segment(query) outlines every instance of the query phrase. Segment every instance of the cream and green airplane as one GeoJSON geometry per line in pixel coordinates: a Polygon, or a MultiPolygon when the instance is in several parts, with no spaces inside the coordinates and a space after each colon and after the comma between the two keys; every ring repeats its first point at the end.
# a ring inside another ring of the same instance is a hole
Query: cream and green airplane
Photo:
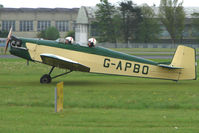
{"type": "Polygon", "coordinates": [[[196,80],[197,76],[196,71],[197,62],[196,64],[196,53],[195,49],[188,47],[180,45],[177,49],[170,64],[165,64],[156,62],[142,58],[118,52],[105,48],[96,46],[92,48],[78,45],[77,43],[72,45],[61,43],[57,41],[44,40],[23,38],[19,37],[12,36],[11,29],[6,43],[5,53],[10,43],[10,52],[11,54],[25,59],[29,61],[37,62],[53,66],[49,73],[42,76],[39,83],[50,83],[52,79],[69,73],[73,71],[78,71],[85,72],[106,74],[126,76],[141,77],[145,78],[164,79],[177,81],[180,80],[196,80]],[[52,70],[56,67],[68,70],[64,73],[53,77],[51,77],[52,70]]]}

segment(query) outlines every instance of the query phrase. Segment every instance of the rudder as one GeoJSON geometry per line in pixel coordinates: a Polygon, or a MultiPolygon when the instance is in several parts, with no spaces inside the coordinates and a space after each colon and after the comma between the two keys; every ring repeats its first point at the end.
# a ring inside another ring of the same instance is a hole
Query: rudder
{"type": "Polygon", "coordinates": [[[174,55],[173,59],[171,63],[171,66],[175,67],[179,67],[183,68],[180,73],[178,81],[179,80],[192,80],[197,79],[196,66],[197,68],[196,55],[196,50],[193,48],[181,45],[179,45],[174,55]]]}

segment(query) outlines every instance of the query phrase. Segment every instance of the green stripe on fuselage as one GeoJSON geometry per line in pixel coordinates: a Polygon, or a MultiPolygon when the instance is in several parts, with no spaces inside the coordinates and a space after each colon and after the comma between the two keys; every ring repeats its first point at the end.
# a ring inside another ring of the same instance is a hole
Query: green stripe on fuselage
{"type": "Polygon", "coordinates": [[[78,44],[68,45],[54,41],[46,40],[31,39],[23,38],[18,38],[21,39],[23,43],[30,42],[30,43],[34,43],[39,45],[43,45],[53,47],[65,49],[81,52],[85,52],[86,53],[98,55],[110,57],[115,58],[126,60],[138,62],[147,64],[156,65],[159,63],[152,61],[139,57],[134,56],[119,52],[114,51],[106,48],[100,47],[91,48],[83,46],[81,46],[78,44]]]}

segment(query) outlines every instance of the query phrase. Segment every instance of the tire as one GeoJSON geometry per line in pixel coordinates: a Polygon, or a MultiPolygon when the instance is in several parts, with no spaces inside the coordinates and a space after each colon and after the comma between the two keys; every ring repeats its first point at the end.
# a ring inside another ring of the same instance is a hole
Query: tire
{"type": "Polygon", "coordinates": [[[51,79],[52,80],[50,75],[46,74],[44,75],[40,78],[40,83],[42,84],[46,84],[51,83],[51,79]]]}

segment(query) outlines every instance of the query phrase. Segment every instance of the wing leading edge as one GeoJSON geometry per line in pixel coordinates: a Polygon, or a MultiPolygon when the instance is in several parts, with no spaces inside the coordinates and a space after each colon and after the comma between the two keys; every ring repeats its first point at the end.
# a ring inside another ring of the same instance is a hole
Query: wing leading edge
{"type": "Polygon", "coordinates": [[[43,63],[49,65],[65,69],[69,69],[75,71],[89,72],[90,70],[90,68],[75,61],[71,60],[70,59],[55,55],[51,54],[43,53],[45,54],[42,54],[40,55],[43,63]]]}

